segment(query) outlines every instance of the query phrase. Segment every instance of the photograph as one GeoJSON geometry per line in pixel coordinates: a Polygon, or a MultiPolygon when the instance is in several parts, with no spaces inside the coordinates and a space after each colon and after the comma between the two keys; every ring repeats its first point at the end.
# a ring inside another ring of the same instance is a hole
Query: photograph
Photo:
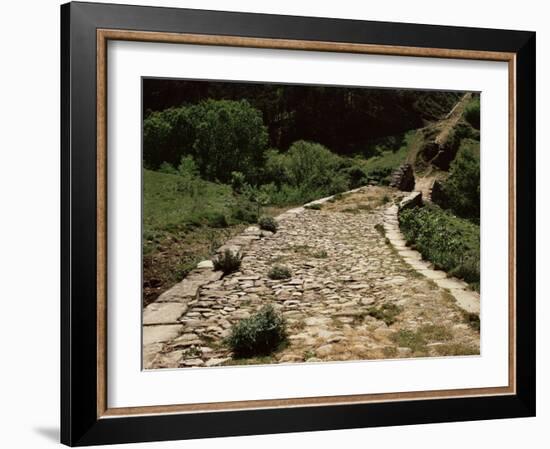
{"type": "Polygon", "coordinates": [[[405,89],[385,87],[284,84],[245,81],[143,78],[142,82],[142,369],[200,368],[299,363],[315,363],[480,355],[480,92],[405,89]]]}

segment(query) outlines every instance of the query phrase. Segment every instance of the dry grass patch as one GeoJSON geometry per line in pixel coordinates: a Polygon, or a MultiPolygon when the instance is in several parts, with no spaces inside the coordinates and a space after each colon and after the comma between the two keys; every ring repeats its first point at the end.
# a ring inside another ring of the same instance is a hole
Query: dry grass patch
{"type": "Polygon", "coordinates": [[[480,353],[479,348],[469,345],[461,343],[451,343],[449,344],[439,345],[434,348],[438,356],[456,356],[479,355],[480,353]]]}

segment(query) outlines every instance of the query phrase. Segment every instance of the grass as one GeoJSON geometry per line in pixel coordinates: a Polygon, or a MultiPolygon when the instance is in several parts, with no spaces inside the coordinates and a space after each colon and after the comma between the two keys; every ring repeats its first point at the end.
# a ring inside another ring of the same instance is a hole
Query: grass
{"type": "Polygon", "coordinates": [[[386,232],[384,226],[380,223],[378,223],[374,225],[375,230],[379,233],[381,237],[385,237],[386,236],[386,232]]]}
{"type": "Polygon", "coordinates": [[[268,273],[268,277],[273,280],[280,280],[289,279],[292,275],[292,274],[289,268],[285,266],[279,265],[275,265],[270,269],[268,273]]]}
{"type": "Polygon", "coordinates": [[[452,340],[453,336],[452,332],[444,326],[431,324],[432,325],[425,325],[414,331],[413,330],[401,329],[390,338],[400,347],[406,347],[411,349],[413,353],[420,355],[424,355],[428,353],[427,344],[435,342],[446,342],[452,340]]]}
{"type": "Polygon", "coordinates": [[[348,207],[343,209],[340,211],[346,213],[357,214],[361,212],[361,211],[359,208],[355,207],[348,207]]]}
{"type": "MultiPolygon", "coordinates": [[[[328,254],[326,250],[319,250],[307,245],[292,245],[286,249],[293,252],[307,257],[311,257],[320,259],[324,259],[328,258],[328,254]]],[[[284,256],[278,259],[272,259],[272,262],[278,262],[286,259],[284,256]]]]}
{"type": "Polygon", "coordinates": [[[319,250],[311,253],[311,255],[315,258],[323,259],[328,258],[328,254],[327,251],[323,250],[319,250]]]}
{"type": "Polygon", "coordinates": [[[395,323],[397,316],[403,311],[402,307],[392,303],[385,303],[377,307],[370,307],[366,313],[371,316],[378,320],[383,320],[388,327],[394,323],[395,323]]]}
{"type": "Polygon", "coordinates": [[[415,129],[414,131],[410,131],[405,134],[401,147],[395,151],[391,149],[379,148],[377,155],[361,162],[361,166],[363,169],[370,177],[383,183],[387,182],[392,172],[405,162],[411,146],[416,144],[417,134],[415,129]]]}
{"type": "Polygon", "coordinates": [[[214,224],[214,227],[224,227],[228,226],[227,217],[230,213],[229,206],[233,197],[230,187],[198,179],[186,180],[180,176],[148,170],[143,170],[143,232],[145,249],[150,251],[165,236],[179,230],[187,230],[204,225],[214,224]]]}
{"type": "Polygon", "coordinates": [[[231,217],[232,209],[235,205],[235,199],[230,187],[191,177],[185,177],[144,169],[143,174],[143,301],[145,305],[153,301],[158,295],[177,282],[181,281],[200,261],[210,258],[218,247],[224,242],[244,229],[245,224],[231,217]]]}
{"type": "Polygon", "coordinates": [[[480,352],[478,348],[464,344],[460,343],[451,343],[447,344],[436,346],[435,350],[438,356],[460,356],[475,355],[479,355],[480,352]]]}
{"type": "Polygon", "coordinates": [[[153,301],[164,291],[183,279],[199,262],[210,258],[222,243],[243,230],[246,225],[237,225],[227,228],[221,229],[204,226],[178,230],[171,233],[163,233],[152,249],[143,253],[143,301],[145,306],[153,301]]]}

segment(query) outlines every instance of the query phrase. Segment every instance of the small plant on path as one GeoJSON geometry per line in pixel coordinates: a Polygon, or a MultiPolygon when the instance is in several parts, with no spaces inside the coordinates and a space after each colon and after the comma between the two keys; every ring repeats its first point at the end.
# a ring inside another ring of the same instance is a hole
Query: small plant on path
{"type": "Polygon", "coordinates": [[[275,233],[276,232],[278,228],[278,224],[276,220],[272,217],[268,216],[263,216],[259,218],[258,223],[261,229],[275,233]]]}
{"type": "Polygon", "coordinates": [[[258,312],[249,318],[244,319],[232,326],[229,337],[225,340],[232,350],[235,358],[237,358],[269,355],[273,352],[285,342],[287,337],[286,330],[286,323],[283,317],[275,311],[272,305],[266,305],[258,312]]]}
{"type": "Polygon", "coordinates": [[[289,279],[292,275],[292,274],[289,268],[281,265],[276,265],[272,267],[268,273],[268,277],[273,280],[278,280],[289,279]]]}
{"type": "Polygon", "coordinates": [[[385,303],[377,307],[370,307],[368,310],[368,314],[378,320],[383,320],[388,327],[394,323],[395,323],[397,317],[402,311],[402,307],[392,303],[385,303]]]}
{"type": "Polygon", "coordinates": [[[235,253],[228,249],[226,249],[223,253],[218,256],[213,262],[215,271],[222,271],[226,275],[239,270],[241,263],[241,259],[239,255],[235,253]]]}

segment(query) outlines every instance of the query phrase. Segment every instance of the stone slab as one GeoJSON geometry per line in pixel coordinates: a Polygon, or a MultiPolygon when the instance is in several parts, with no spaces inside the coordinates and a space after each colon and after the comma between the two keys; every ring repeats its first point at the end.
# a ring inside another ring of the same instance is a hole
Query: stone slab
{"type": "Polygon", "coordinates": [[[178,323],[178,319],[187,311],[187,305],[179,302],[165,302],[161,303],[155,302],[146,307],[143,313],[143,325],[166,324],[174,324],[178,323]]]}
{"type": "Polygon", "coordinates": [[[398,254],[402,257],[410,259],[421,260],[421,254],[416,251],[412,250],[404,250],[402,251],[398,251],[398,254]]]}
{"type": "Polygon", "coordinates": [[[468,312],[478,314],[480,313],[480,302],[479,293],[468,290],[460,289],[451,289],[450,291],[456,301],[456,303],[459,307],[468,312]]]}
{"type": "Polygon", "coordinates": [[[210,260],[205,260],[198,263],[197,266],[198,269],[213,269],[214,267],[214,265],[212,261],[210,260]]]}
{"type": "Polygon", "coordinates": [[[143,347],[143,369],[151,369],[153,364],[154,360],[158,354],[163,348],[163,343],[153,343],[143,347]]]}
{"type": "Polygon", "coordinates": [[[447,276],[445,272],[444,271],[428,269],[422,269],[424,270],[419,270],[419,272],[429,279],[433,280],[437,280],[446,278],[447,276]]]}
{"type": "Polygon", "coordinates": [[[183,325],[154,325],[152,326],[143,326],[143,346],[145,347],[157,343],[166,342],[175,338],[183,331],[183,325]]]}
{"type": "Polygon", "coordinates": [[[184,279],[183,281],[176,285],[159,296],[156,302],[187,302],[188,300],[196,297],[198,293],[198,290],[202,283],[200,280],[194,280],[184,279]]]}
{"type": "Polygon", "coordinates": [[[425,270],[429,269],[431,265],[429,262],[422,260],[412,259],[408,259],[407,262],[410,266],[416,270],[420,271],[421,270],[425,270]]]}
{"type": "Polygon", "coordinates": [[[443,279],[437,279],[433,281],[439,286],[439,287],[447,289],[463,289],[468,286],[465,282],[452,278],[447,278],[443,279]]]}

